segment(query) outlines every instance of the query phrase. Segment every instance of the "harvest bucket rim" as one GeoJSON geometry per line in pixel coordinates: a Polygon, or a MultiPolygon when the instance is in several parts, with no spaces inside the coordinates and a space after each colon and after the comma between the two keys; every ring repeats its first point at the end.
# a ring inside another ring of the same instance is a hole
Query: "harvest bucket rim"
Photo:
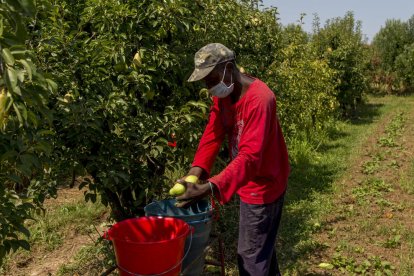
{"type": "Polygon", "coordinates": [[[119,241],[128,243],[133,244],[141,244],[139,245],[148,244],[157,244],[169,242],[180,238],[194,232],[194,227],[193,227],[183,220],[178,218],[171,217],[153,216],[144,216],[146,217],[129,218],[116,223],[109,229],[104,233],[103,238],[107,240],[114,241],[119,241]],[[161,240],[160,241],[144,242],[138,242],[130,241],[123,239],[112,237],[109,234],[113,226],[119,223],[121,223],[125,221],[134,220],[140,219],[141,218],[156,218],[170,221],[177,220],[181,221],[183,222],[186,229],[184,233],[180,235],[173,238],[161,240]]]}

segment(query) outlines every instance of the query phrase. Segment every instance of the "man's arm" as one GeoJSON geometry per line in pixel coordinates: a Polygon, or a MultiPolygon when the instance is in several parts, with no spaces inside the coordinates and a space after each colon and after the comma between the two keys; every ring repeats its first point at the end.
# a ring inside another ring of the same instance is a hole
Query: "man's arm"
{"type": "Polygon", "coordinates": [[[192,164],[192,167],[188,173],[190,175],[195,175],[202,178],[207,179],[209,176],[213,165],[221,145],[224,140],[225,136],[225,129],[222,123],[220,116],[220,112],[217,98],[213,96],[213,104],[210,111],[209,120],[205,129],[202,136],[192,164]]]}
{"type": "MultiPolygon", "coordinates": [[[[209,120],[203,134],[196,152],[192,166],[187,175],[194,175],[202,180],[206,180],[209,176],[214,162],[225,136],[225,130],[220,117],[220,111],[218,105],[218,99],[213,96],[213,104],[210,111],[209,120]]],[[[178,197],[177,200],[182,202],[177,203],[177,207],[184,207],[190,205],[193,201],[204,197],[213,192],[217,194],[217,189],[215,186],[208,183],[202,183],[194,184],[185,182],[183,178],[177,181],[186,186],[186,190],[184,194],[178,197]]]]}

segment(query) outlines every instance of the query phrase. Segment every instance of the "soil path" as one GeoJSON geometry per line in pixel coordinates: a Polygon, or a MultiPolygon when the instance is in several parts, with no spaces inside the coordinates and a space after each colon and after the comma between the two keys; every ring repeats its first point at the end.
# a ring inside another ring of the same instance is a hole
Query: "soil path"
{"type": "Polygon", "coordinates": [[[409,96],[403,105],[396,108],[378,122],[376,129],[372,132],[360,151],[360,155],[355,158],[343,178],[338,181],[339,191],[333,200],[335,209],[322,223],[321,231],[315,234],[314,239],[326,248],[316,256],[311,257],[307,263],[309,275],[339,275],[350,274],[373,275],[377,271],[387,275],[414,275],[414,238],[414,102],[414,98],[409,96]],[[320,263],[332,264],[335,268],[325,269],[319,268],[320,263]]]}

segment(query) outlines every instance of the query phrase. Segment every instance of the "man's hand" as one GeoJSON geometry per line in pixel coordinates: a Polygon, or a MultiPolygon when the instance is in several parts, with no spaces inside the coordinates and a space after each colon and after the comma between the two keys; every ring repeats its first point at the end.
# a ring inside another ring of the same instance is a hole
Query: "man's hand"
{"type": "Polygon", "coordinates": [[[211,190],[210,186],[208,182],[202,183],[192,184],[194,183],[187,182],[182,179],[178,180],[177,181],[177,182],[182,184],[187,187],[185,193],[180,196],[176,197],[177,201],[176,206],[182,208],[189,206],[194,203],[211,194],[211,190]]]}

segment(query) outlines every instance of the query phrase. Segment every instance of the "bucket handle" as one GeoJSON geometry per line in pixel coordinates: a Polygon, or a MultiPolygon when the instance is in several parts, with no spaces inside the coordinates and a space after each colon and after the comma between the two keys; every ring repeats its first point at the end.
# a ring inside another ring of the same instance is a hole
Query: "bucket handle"
{"type": "Polygon", "coordinates": [[[163,275],[173,270],[179,266],[184,260],[187,256],[191,248],[192,241],[193,237],[194,228],[192,226],[188,226],[190,227],[190,242],[187,251],[182,259],[176,264],[172,267],[165,271],[157,274],[137,274],[129,271],[117,264],[117,267],[130,275],[137,276],[156,276],[163,275]]]}

